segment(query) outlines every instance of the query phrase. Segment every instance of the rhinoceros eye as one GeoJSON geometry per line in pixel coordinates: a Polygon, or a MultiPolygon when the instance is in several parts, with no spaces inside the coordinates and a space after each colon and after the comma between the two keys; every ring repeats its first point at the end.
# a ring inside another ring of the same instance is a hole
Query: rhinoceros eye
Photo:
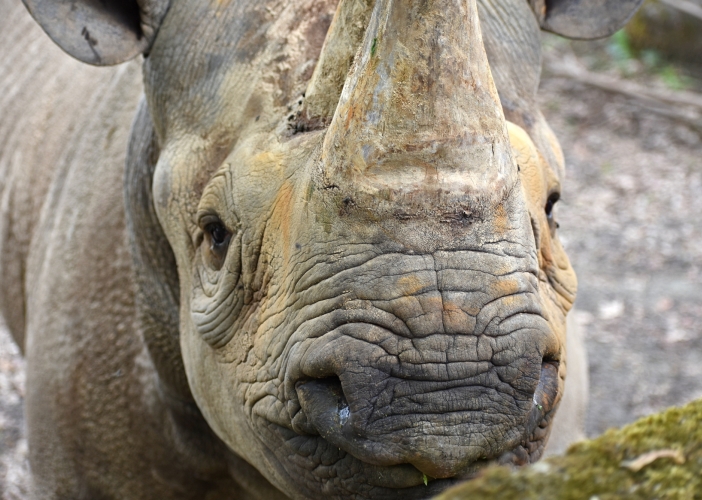
{"type": "Polygon", "coordinates": [[[209,248],[209,255],[212,265],[217,269],[221,268],[224,262],[231,237],[231,233],[217,216],[209,216],[204,221],[203,228],[209,248]]]}
{"type": "Polygon", "coordinates": [[[226,244],[230,234],[226,229],[221,223],[217,222],[218,223],[212,223],[207,225],[206,230],[210,235],[211,241],[213,247],[218,247],[222,246],[226,244]]]}
{"type": "Polygon", "coordinates": [[[550,224],[553,219],[553,209],[555,204],[560,198],[560,193],[556,192],[550,194],[547,200],[545,207],[545,212],[550,224]]]}

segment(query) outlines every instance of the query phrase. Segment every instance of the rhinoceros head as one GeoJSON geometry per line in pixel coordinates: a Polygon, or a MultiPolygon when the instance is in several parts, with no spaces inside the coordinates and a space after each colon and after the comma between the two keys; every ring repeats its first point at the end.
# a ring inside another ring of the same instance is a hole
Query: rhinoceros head
{"type": "MultiPolygon", "coordinates": [[[[69,52],[90,62],[113,62],[145,49],[145,100],[134,128],[129,168],[137,172],[135,185],[147,179],[145,199],[127,196],[134,252],[140,271],[146,338],[166,391],[185,401],[192,397],[215,434],[280,490],[292,497],[416,498],[436,493],[457,479],[469,477],[487,462],[525,464],[540,457],[561,395],[566,370],[564,322],[575,296],[576,279],[556,234],[553,206],[559,198],[564,166],[559,146],[535,104],[540,70],[539,25],[574,36],[605,35],[625,19],[638,1],[603,6],[606,2],[499,0],[388,0],[206,1],[140,2],[127,26],[127,48],[104,54],[99,27],[82,30],[84,42],[62,43],[69,52]]],[[[33,14],[43,22],[37,0],[33,14]]]]}

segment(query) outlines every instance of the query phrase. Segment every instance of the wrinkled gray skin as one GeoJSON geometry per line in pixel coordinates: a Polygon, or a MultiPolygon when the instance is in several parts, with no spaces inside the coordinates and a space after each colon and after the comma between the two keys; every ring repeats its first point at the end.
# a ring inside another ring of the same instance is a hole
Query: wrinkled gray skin
{"type": "MultiPolygon", "coordinates": [[[[346,2],[329,30],[338,3],[330,0],[200,2],[173,1],[159,28],[143,31],[154,37],[141,71],[135,62],[109,69],[90,68],[59,53],[13,0],[0,0],[0,173],[3,179],[0,227],[0,303],[4,317],[27,359],[27,424],[35,498],[103,499],[346,498],[425,498],[472,474],[488,461],[523,464],[541,457],[562,394],[566,371],[565,317],[574,299],[576,280],[558,240],[549,202],[560,189],[564,165],[558,144],[535,104],[540,70],[539,25],[526,0],[487,0],[471,1],[398,2],[346,2]],[[346,72],[359,44],[355,65],[346,72]]],[[[571,420],[559,424],[560,447],[578,433],[571,420]]],[[[567,410],[574,420],[582,403],[574,392],[567,410]]]]}

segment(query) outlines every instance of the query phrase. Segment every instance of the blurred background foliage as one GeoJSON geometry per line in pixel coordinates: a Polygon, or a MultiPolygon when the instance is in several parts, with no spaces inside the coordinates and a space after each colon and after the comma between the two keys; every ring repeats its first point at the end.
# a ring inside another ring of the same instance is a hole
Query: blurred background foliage
{"type": "Polygon", "coordinates": [[[559,64],[559,58],[570,52],[590,71],[605,73],[632,80],[640,80],[650,86],[653,75],[655,85],[671,90],[686,90],[702,92],[702,0],[647,0],[625,28],[605,39],[590,41],[571,41],[552,35],[545,34],[544,39],[546,51],[546,68],[548,73],[549,61],[559,64]]]}
{"type": "Polygon", "coordinates": [[[625,29],[616,34],[612,39],[613,48],[621,52],[622,56],[630,58],[636,57],[648,67],[664,70],[667,61],[679,63],[689,68],[689,70],[698,74],[702,71],[702,0],[647,0],[625,29]]]}

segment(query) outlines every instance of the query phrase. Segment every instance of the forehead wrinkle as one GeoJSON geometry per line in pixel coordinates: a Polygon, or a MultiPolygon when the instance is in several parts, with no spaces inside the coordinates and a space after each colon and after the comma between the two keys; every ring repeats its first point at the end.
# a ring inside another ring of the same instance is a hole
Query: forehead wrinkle
{"type": "Polygon", "coordinates": [[[171,8],[144,66],[147,95],[161,138],[173,134],[173,130],[183,129],[206,136],[215,141],[235,138],[255,118],[262,117],[259,126],[283,116],[288,100],[299,91],[303,91],[309,76],[299,70],[316,61],[319,43],[305,36],[309,21],[302,13],[316,12],[322,18],[327,11],[333,12],[334,2],[329,0],[298,0],[290,3],[277,0],[243,0],[218,8],[207,5],[190,6],[188,2],[178,2],[171,8]],[[167,87],[169,92],[160,92],[167,87]]]}

